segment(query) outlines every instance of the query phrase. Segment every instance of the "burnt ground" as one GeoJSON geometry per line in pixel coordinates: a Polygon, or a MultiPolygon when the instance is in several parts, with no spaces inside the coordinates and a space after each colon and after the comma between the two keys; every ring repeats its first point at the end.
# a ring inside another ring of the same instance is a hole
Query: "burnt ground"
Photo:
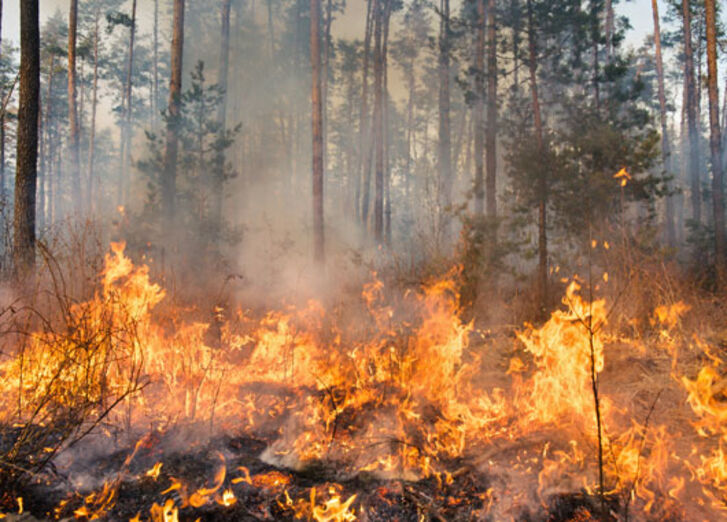
{"type": "MultiPolygon", "coordinates": [[[[440,475],[417,481],[385,480],[365,472],[346,478],[339,475],[331,463],[317,463],[300,470],[281,469],[263,462],[261,455],[270,443],[267,439],[247,436],[218,438],[203,444],[184,447],[177,443],[175,451],[161,450],[173,433],[146,439],[130,462],[125,462],[133,450],[119,451],[95,462],[86,472],[104,479],[113,488],[113,494],[97,495],[104,488],[100,479],[95,490],[98,498],[89,501],[90,490],[69,493],[69,481],[56,470],[17,493],[22,496],[26,514],[30,512],[37,519],[90,519],[95,512],[99,519],[126,521],[138,515],[141,520],[150,520],[150,509],[155,504],[163,505],[170,498],[179,509],[179,520],[224,521],[281,521],[312,518],[310,506],[312,488],[316,491],[316,505],[320,507],[334,493],[344,501],[356,494],[352,506],[358,520],[414,522],[422,520],[442,521],[497,520],[490,512],[497,500],[490,489],[491,478],[463,460],[441,463],[456,471],[449,475],[440,475]],[[200,507],[181,507],[193,492],[201,488],[213,488],[215,473],[222,467],[220,454],[225,456],[226,476],[222,487],[200,507]],[[237,501],[231,506],[220,505],[216,500],[224,489],[232,489],[237,501]],[[155,479],[145,474],[157,462],[163,463],[159,476],[155,479]],[[73,515],[86,504],[88,516],[73,515]],[[169,490],[174,483],[182,484],[177,489],[169,490]]],[[[580,492],[552,496],[550,505],[534,510],[521,509],[515,518],[524,522],[597,520],[590,515],[600,510],[598,499],[580,492]]],[[[617,510],[614,499],[609,499],[609,511],[617,510]]],[[[5,520],[33,520],[12,515],[5,520]]]]}

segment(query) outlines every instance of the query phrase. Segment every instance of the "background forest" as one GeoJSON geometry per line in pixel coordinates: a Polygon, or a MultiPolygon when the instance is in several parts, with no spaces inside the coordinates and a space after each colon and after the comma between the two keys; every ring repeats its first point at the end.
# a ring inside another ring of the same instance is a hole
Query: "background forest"
{"type": "MultiPolygon", "coordinates": [[[[703,2],[652,2],[655,34],[637,48],[623,45],[630,20],[617,14],[618,1],[466,1],[323,0],[318,10],[318,64],[312,62],[309,0],[187,2],[184,21],[175,20],[171,1],[88,0],[77,4],[72,57],[67,12],[45,16],[40,39],[40,100],[36,218],[38,238],[51,243],[69,223],[90,217],[106,235],[128,240],[135,250],[159,259],[162,248],[205,254],[204,265],[255,274],[255,280],[278,280],[290,262],[311,258],[313,232],[324,228],[328,256],[390,264],[419,273],[453,260],[461,264],[471,299],[485,280],[536,292],[541,312],[558,300],[556,269],[578,270],[594,238],[606,240],[635,255],[677,263],[705,288],[715,288],[724,255],[721,162],[727,106],[719,107],[716,73],[710,74],[709,22],[715,26],[711,46],[721,45],[722,27],[703,2]],[[311,193],[311,71],[320,83],[322,223],[306,195],[311,193]],[[176,23],[182,23],[181,90],[170,95],[173,47],[168,46],[176,23]],[[179,142],[179,155],[169,165],[169,130],[179,142]],[[174,228],[175,247],[163,244],[174,228]]],[[[18,50],[6,42],[1,55],[0,86],[3,102],[0,168],[2,193],[3,270],[10,274],[17,106],[18,50]]],[[[292,272],[316,270],[303,263],[292,272]]]]}

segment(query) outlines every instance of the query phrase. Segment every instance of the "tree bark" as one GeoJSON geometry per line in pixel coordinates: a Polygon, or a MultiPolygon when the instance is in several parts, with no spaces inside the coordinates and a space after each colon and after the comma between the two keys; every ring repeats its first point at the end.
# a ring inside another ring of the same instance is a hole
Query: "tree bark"
{"type": "Polygon", "coordinates": [[[384,150],[383,151],[384,159],[383,163],[384,173],[384,210],[384,228],[385,240],[387,245],[391,245],[391,216],[392,212],[391,201],[391,178],[390,161],[389,118],[388,64],[388,46],[390,19],[392,3],[391,0],[386,0],[386,6],[384,16],[384,26],[383,31],[382,54],[383,82],[382,88],[383,92],[383,113],[382,118],[384,150]]]}
{"type": "Polygon", "coordinates": [[[383,20],[386,0],[378,0],[376,4],[374,19],[374,114],[373,132],[375,151],[375,191],[374,214],[374,232],[375,240],[380,246],[383,238],[383,166],[384,161],[383,110],[383,61],[382,42],[383,20]]]}
{"type": "Polygon", "coordinates": [[[367,223],[369,209],[370,189],[371,160],[369,144],[370,140],[370,131],[368,103],[368,76],[371,41],[375,19],[375,13],[379,0],[367,0],[367,22],[365,32],[364,44],[363,67],[362,97],[359,128],[360,138],[359,156],[358,160],[361,170],[357,186],[356,200],[361,202],[361,223],[365,227],[367,223]]]}
{"type": "Polygon", "coordinates": [[[132,132],[132,124],[133,102],[132,95],[134,50],[136,22],[137,0],[132,0],[132,9],[128,51],[127,57],[126,74],[124,93],[125,104],[124,119],[122,137],[123,141],[122,152],[122,166],[119,173],[118,200],[118,205],[123,205],[128,198],[128,194],[130,183],[130,171],[132,132]]]}
{"type": "Polygon", "coordinates": [[[532,0],[527,0],[528,24],[529,72],[535,134],[539,157],[542,159],[540,173],[538,180],[538,267],[537,286],[539,311],[542,318],[546,315],[548,304],[548,270],[547,247],[547,190],[548,186],[547,177],[548,172],[545,157],[543,128],[537,81],[537,58],[532,4],[532,0]]]}
{"type": "Polygon", "coordinates": [[[701,194],[699,164],[699,142],[696,103],[696,86],[694,74],[694,64],[691,29],[690,0],[682,0],[683,33],[685,58],[684,68],[685,82],[686,106],[689,145],[688,160],[688,168],[690,183],[692,218],[695,224],[701,224],[701,194]]]}
{"type": "Polygon", "coordinates": [[[97,198],[94,184],[95,180],[94,166],[95,160],[95,138],[98,95],[99,44],[100,7],[97,3],[94,21],[94,37],[93,58],[94,62],[93,75],[92,97],[91,118],[89,132],[89,136],[87,170],[87,191],[89,202],[89,207],[92,212],[95,212],[97,204],[97,198]]]}
{"type": "Polygon", "coordinates": [[[159,0],[154,0],[153,29],[152,41],[153,53],[153,62],[152,66],[153,70],[152,104],[151,108],[152,112],[152,128],[156,131],[159,111],[158,102],[159,104],[159,91],[158,87],[159,83],[158,64],[159,59],[158,54],[158,36],[159,0]]]}
{"type": "Polygon", "coordinates": [[[449,0],[440,0],[440,18],[439,53],[439,97],[438,101],[439,115],[438,149],[439,163],[439,192],[441,228],[446,237],[449,227],[449,218],[446,213],[451,205],[452,183],[451,146],[450,105],[450,19],[449,0]]]}
{"type": "Polygon", "coordinates": [[[314,249],[314,258],[317,263],[321,264],[325,263],[323,198],[323,162],[321,76],[320,22],[320,0],[310,0],[310,44],[312,79],[311,95],[312,115],[312,166],[314,249]]]}
{"type": "MultiPolygon", "coordinates": [[[[221,17],[221,46],[218,85],[223,89],[223,94],[222,101],[218,109],[218,119],[220,126],[220,137],[224,139],[226,131],[226,115],[228,95],[227,93],[228,85],[230,28],[231,0],[222,0],[221,17]]],[[[215,230],[220,231],[222,226],[222,208],[224,200],[223,194],[224,184],[225,152],[221,149],[214,178],[214,192],[213,213],[215,225],[215,230]]]]}
{"type": "Polygon", "coordinates": [[[78,117],[77,73],[76,60],[77,34],[78,0],[70,0],[70,5],[68,35],[68,105],[71,157],[72,206],[83,213],[84,203],[81,192],[80,167],[80,133],[78,117]]]}
{"type": "Polygon", "coordinates": [[[331,46],[332,6],[332,0],[327,0],[324,25],[323,46],[323,64],[321,81],[322,111],[323,156],[324,160],[323,170],[325,175],[328,170],[328,103],[329,85],[331,46]]]}
{"type": "Polygon", "coordinates": [[[164,212],[165,226],[167,238],[172,236],[176,210],[176,173],[178,149],[178,132],[180,116],[184,37],[184,20],[185,0],[174,0],[173,7],[173,33],[171,51],[171,72],[169,92],[168,114],[164,170],[162,182],[162,204],[164,212]]]}
{"type": "Polygon", "coordinates": [[[487,75],[488,82],[487,105],[486,163],[487,170],[486,175],[486,211],[488,218],[494,219],[497,215],[496,175],[497,163],[496,139],[497,127],[497,38],[495,0],[488,0],[488,33],[487,37],[488,55],[487,75]]]}
{"type": "Polygon", "coordinates": [[[20,278],[27,277],[32,272],[35,261],[35,216],[38,138],[38,123],[40,88],[40,41],[38,0],[23,0],[20,4],[20,41],[21,45],[19,103],[18,112],[15,191],[14,218],[14,244],[13,253],[16,275],[20,278]]]}
{"type": "Polygon", "coordinates": [[[707,47],[708,85],[710,128],[710,141],[712,172],[712,192],[715,238],[715,255],[718,286],[724,288],[726,272],[725,268],[725,226],[723,188],[723,178],[719,116],[718,78],[716,40],[716,11],[715,0],[705,0],[705,12],[707,47]]]}
{"type": "MultiPolygon", "coordinates": [[[[669,171],[671,164],[671,153],[667,125],[666,99],[665,94],[663,60],[662,58],[660,24],[658,6],[658,0],[652,0],[652,7],[654,26],[655,55],[660,113],[660,119],[662,138],[662,159],[665,170],[669,171]]],[[[676,242],[676,238],[674,224],[674,199],[672,195],[667,195],[666,200],[666,231],[667,245],[674,246],[676,242]]],[[[671,181],[668,187],[671,190],[671,181]]]]}
{"type": "Polygon", "coordinates": [[[484,214],[484,153],[485,131],[484,121],[485,75],[485,38],[487,13],[485,9],[485,0],[477,0],[477,13],[478,17],[475,58],[475,94],[476,98],[474,110],[474,144],[475,168],[474,183],[475,213],[480,216],[484,214]]]}

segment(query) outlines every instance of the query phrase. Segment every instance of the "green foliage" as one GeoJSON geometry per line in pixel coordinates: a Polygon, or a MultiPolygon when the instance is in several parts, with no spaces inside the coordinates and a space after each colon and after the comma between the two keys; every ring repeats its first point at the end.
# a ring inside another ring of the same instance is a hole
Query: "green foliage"
{"type": "MultiPolygon", "coordinates": [[[[230,129],[222,130],[218,115],[218,111],[224,99],[224,91],[216,84],[209,84],[205,77],[203,62],[198,62],[190,77],[190,87],[182,93],[180,116],[176,123],[180,142],[176,173],[177,199],[177,226],[191,239],[214,251],[222,243],[236,242],[238,233],[222,225],[220,214],[225,184],[236,175],[230,163],[225,160],[225,151],[232,146],[241,128],[239,124],[230,129]]],[[[158,230],[161,186],[161,178],[164,167],[165,139],[151,132],[147,132],[149,147],[147,157],[138,163],[138,167],[147,177],[147,200],[138,225],[152,235],[158,230]]],[[[169,115],[165,112],[162,116],[165,123],[169,122],[169,115]]]]}

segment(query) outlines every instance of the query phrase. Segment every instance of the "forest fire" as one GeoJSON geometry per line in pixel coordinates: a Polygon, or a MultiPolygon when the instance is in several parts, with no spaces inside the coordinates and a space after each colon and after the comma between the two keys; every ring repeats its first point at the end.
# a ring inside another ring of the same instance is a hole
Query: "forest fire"
{"type": "MultiPolygon", "coordinates": [[[[258,318],[241,310],[229,312],[217,338],[209,337],[209,324],[183,321],[183,311],[162,310],[165,291],[151,280],[146,266],[134,266],[120,243],[112,245],[95,297],[68,310],[75,331],[35,332],[14,356],[2,361],[4,425],[14,423],[17,441],[50,432],[40,443],[50,445],[69,414],[87,414],[76,430],[96,429],[98,436],[124,454],[122,441],[152,425],[115,470],[97,474],[104,484],[88,489],[92,481],[73,477],[91,464],[78,454],[54,473],[40,473],[34,487],[64,491],[55,473],[64,473],[77,486],[51,510],[56,518],[158,520],[225,517],[224,510],[252,519],[294,518],[327,521],[385,518],[386,509],[436,518],[471,516],[519,519],[528,513],[570,511],[569,519],[598,518],[599,502],[607,504],[608,517],[662,520],[726,510],[727,464],[723,446],[727,438],[727,406],[719,398],[725,387],[719,370],[723,362],[703,340],[679,338],[679,318],[689,310],[681,301],[656,309],[652,321],[659,334],[648,340],[631,338],[608,327],[609,306],[605,299],[584,300],[580,283],[570,282],[562,305],[539,329],[528,325],[516,332],[507,349],[478,335],[472,323],[460,319],[454,272],[393,300],[376,277],[361,295],[368,319],[359,325],[338,324],[333,313],[312,301],[306,308],[267,312],[258,318]],[[174,446],[175,431],[186,427],[207,432],[187,455],[174,446]],[[668,394],[683,397],[666,407],[658,397],[668,394]],[[646,393],[651,404],[645,409],[632,399],[646,393]],[[640,379],[625,387],[623,372],[640,379]],[[130,501],[132,491],[145,491],[140,500],[130,501]],[[603,495],[599,494],[599,471],[603,473],[603,495]],[[602,465],[597,462],[600,438],[602,465]]],[[[43,455],[27,455],[31,463],[43,455]]]]}
{"type": "Polygon", "coordinates": [[[21,0],[17,9],[0,2],[0,434],[0,522],[117,520],[133,522],[228,521],[437,521],[598,522],[727,520],[727,259],[724,175],[727,100],[718,98],[725,31],[724,11],[717,1],[575,0],[153,0],[21,0]]]}

